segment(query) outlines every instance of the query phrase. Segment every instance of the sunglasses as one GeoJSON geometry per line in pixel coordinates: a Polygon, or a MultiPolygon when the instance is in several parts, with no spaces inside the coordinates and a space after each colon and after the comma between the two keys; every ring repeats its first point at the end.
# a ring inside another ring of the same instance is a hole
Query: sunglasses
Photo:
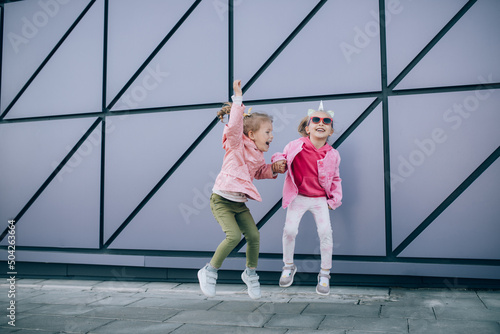
{"type": "Polygon", "coordinates": [[[323,124],[328,125],[332,124],[333,121],[332,118],[326,117],[323,118],[315,116],[310,118],[310,123],[312,120],[312,123],[316,124],[320,124],[318,123],[323,122],[323,124]]]}

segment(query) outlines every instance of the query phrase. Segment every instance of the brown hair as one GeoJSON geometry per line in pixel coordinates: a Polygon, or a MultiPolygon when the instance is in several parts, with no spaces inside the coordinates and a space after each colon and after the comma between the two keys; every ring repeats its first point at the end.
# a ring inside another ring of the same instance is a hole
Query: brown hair
{"type": "Polygon", "coordinates": [[[305,116],[300,122],[298,128],[298,132],[304,137],[308,137],[308,135],[305,128],[308,124],[309,118],[310,118],[309,116],[305,116]]]}
{"type": "Polygon", "coordinates": [[[220,111],[217,112],[217,117],[222,121],[220,122],[224,123],[224,118],[223,120],[224,115],[229,114],[232,106],[232,103],[230,102],[225,102],[220,110],[220,111]]]}
{"type": "MultiPolygon", "coordinates": [[[[272,116],[264,113],[257,112],[253,112],[253,113],[245,115],[243,121],[243,132],[247,137],[250,130],[254,132],[259,130],[262,123],[267,122],[273,122],[272,116]]],[[[229,116],[231,110],[232,104],[231,102],[225,102],[222,107],[220,111],[217,112],[217,115],[221,122],[225,122],[223,120],[224,115],[228,114],[229,116]]]]}

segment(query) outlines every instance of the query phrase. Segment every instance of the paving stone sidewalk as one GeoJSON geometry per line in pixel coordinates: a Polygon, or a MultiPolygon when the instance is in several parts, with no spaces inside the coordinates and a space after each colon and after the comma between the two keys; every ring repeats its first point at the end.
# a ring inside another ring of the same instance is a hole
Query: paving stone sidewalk
{"type": "Polygon", "coordinates": [[[317,295],[313,286],[294,286],[284,289],[277,286],[262,286],[263,297],[257,301],[249,299],[244,284],[218,284],[216,298],[207,298],[201,294],[198,284],[186,283],[139,282],[41,279],[21,279],[16,282],[15,298],[9,297],[9,283],[0,284],[0,303],[2,310],[0,333],[40,334],[59,333],[117,334],[122,333],[142,334],[157,333],[187,334],[236,333],[280,333],[295,334],[316,333],[353,334],[370,333],[481,334],[500,333],[500,290],[420,289],[353,287],[332,287],[331,295],[326,297],[317,295]],[[10,303],[15,300],[15,327],[9,325],[10,303]]]}

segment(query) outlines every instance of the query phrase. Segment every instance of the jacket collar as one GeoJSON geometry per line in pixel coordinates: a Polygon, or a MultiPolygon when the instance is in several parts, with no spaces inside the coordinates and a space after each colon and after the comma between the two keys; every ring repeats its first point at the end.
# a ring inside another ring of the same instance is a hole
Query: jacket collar
{"type": "Polygon", "coordinates": [[[309,137],[305,136],[300,138],[302,145],[307,145],[312,148],[313,148],[318,151],[329,151],[334,148],[333,147],[327,143],[322,147],[318,149],[317,149],[311,141],[309,137]]]}
{"type": "Polygon", "coordinates": [[[254,141],[249,138],[245,135],[243,133],[243,142],[246,147],[250,149],[252,149],[252,148],[259,151],[254,141]]]}

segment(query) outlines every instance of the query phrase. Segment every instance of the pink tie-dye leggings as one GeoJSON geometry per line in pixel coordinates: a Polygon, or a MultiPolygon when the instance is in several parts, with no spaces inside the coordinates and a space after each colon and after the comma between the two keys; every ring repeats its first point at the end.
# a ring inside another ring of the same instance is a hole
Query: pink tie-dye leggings
{"type": "Polygon", "coordinates": [[[309,210],[313,215],[316,223],[318,235],[320,240],[321,268],[326,270],[332,268],[332,254],[333,246],[332,231],[328,206],[326,197],[309,197],[298,195],[290,204],[287,209],[286,219],[283,232],[283,259],[284,263],[293,263],[295,243],[295,240],[298,233],[299,226],[301,219],[305,212],[309,210]]]}

